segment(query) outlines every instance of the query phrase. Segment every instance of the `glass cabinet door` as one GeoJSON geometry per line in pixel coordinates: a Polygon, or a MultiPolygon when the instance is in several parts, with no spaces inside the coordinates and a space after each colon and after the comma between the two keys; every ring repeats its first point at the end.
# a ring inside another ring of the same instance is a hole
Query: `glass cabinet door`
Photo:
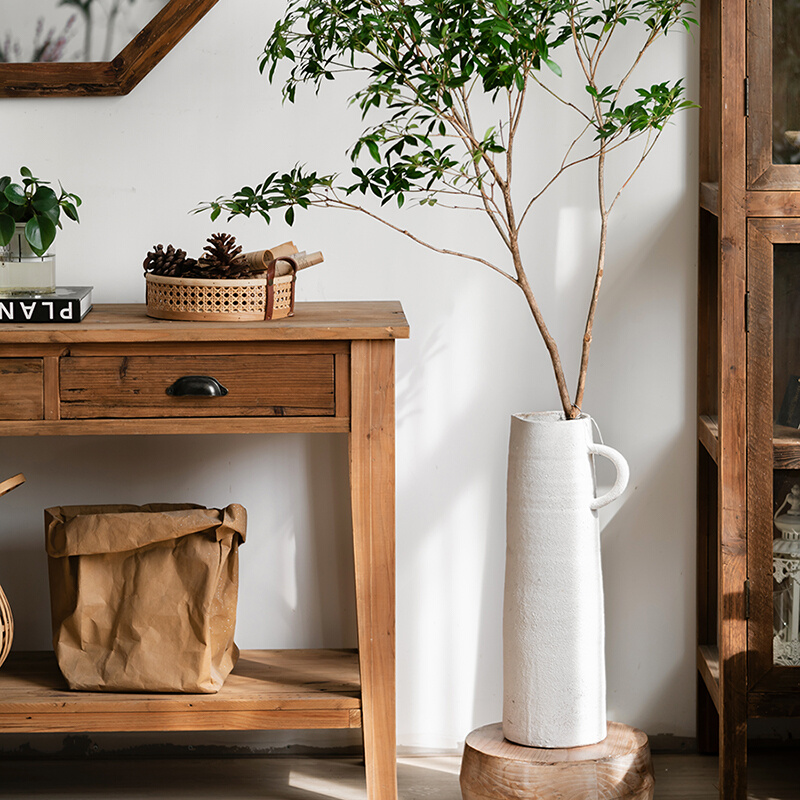
{"type": "MultiPolygon", "coordinates": [[[[800,434],[800,244],[773,243],[773,397],[774,437],[786,449],[800,434]]],[[[800,666],[800,470],[775,469],[773,484],[772,572],[773,578],[773,664],[787,666],[800,666]]]]}
{"type": "Polygon", "coordinates": [[[747,290],[749,299],[747,396],[748,400],[748,575],[751,593],[748,626],[748,678],[751,685],[775,686],[775,691],[800,688],[800,218],[750,220],[748,227],[748,263],[747,290]]]}
{"type": "Polygon", "coordinates": [[[773,0],[772,13],[772,164],[800,164],[800,0],[773,0]]]}
{"type": "Polygon", "coordinates": [[[748,4],[748,53],[746,98],[748,159],[748,185],[754,189],[800,189],[800,0],[750,0],[748,4]]]}

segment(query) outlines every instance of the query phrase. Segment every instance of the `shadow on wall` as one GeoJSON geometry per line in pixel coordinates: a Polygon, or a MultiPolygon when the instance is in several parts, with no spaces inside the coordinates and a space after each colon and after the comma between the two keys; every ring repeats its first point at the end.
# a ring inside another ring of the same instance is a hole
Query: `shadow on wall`
{"type": "Polygon", "coordinates": [[[632,724],[647,725],[649,734],[672,733],[685,736],[693,735],[694,699],[696,687],[694,643],[694,564],[693,529],[681,529],[681,515],[675,516],[675,492],[680,492],[692,473],[687,468],[687,452],[693,452],[693,436],[679,435],[659,456],[658,463],[636,482],[614,517],[603,530],[603,562],[606,617],[606,650],[609,718],[632,724]],[[677,730],[675,719],[693,720],[677,730]]]}
{"type": "MultiPolygon", "coordinates": [[[[480,578],[486,558],[484,540],[488,532],[497,529],[487,518],[487,511],[498,505],[500,486],[494,479],[494,440],[498,416],[474,384],[492,381],[481,365],[492,345],[480,340],[478,330],[465,331],[456,348],[447,341],[455,326],[439,324],[417,341],[413,360],[398,383],[398,599],[402,604],[402,614],[398,615],[398,695],[403,701],[401,724],[410,725],[416,737],[427,728],[427,742],[440,741],[448,748],[450,732],[471,711],[464,701],[469,696],[475,669],[471,656],[477,649],[474,608],[479,607],[483,586],[480,578]],[[466,356],[469,370],[456,362],[466,356]]],[[[471,290],[468,284],[462,284],[453,303],[460,305],[471,290]]]]}

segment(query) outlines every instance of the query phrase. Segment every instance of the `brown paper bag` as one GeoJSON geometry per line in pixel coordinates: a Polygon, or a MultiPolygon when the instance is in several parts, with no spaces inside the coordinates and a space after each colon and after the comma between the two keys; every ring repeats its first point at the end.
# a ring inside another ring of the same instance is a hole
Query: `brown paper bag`
{"type": "Polygon", "coordinates": [[[238,545],[245,540],[246,510],[236,503],[220,510],[189,504],[154,504],[143,506],[77,506],[50,508],[45,511],[54,647],[59,666],[71,689],[156,692],[217,693],[239,657],[234,638],[238,584],[238,545]]]}

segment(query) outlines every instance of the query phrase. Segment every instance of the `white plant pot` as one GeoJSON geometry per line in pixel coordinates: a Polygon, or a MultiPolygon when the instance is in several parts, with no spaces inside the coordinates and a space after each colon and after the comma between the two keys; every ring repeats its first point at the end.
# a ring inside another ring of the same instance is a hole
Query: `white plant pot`
{"type": "Polygon", "coordinates": [[[6,247],[0,247],[0,295],[36,294],[45,294],[54,292],[56,287],[55,274],[55,255],[52,248],[43,256],[39,256],[32,251],[24,235],[25,223],[16,224],[15,235],[6,247]]]}
{"type": "Polygon", "coordinates": [[[627,462],[616,450],[593,442],[591,418],[586,415],[568,421],[560,411],[514,415],[511,420],[508,473],[506,570],[503,627],[504,690],[503,733],[506,739],[525,746],[549,748],[575,747],[596,743],[606,738],[606,693],[604,639],[604,612],[599,529],[597,509],[617,498],[626,488],[629,474],[627,462]],[[608,457],[617,467],[617,479],[611,490],[600,498],[595,497],[594,455],[608,457]]]}

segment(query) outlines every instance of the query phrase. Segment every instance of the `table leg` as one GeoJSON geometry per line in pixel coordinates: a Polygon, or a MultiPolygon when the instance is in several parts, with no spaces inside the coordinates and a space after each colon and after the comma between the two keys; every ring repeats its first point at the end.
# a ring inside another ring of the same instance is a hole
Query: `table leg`
{"type": "Polygon", "coordinates": [[[395,696],[395,541],[394,340],[352,341],[351,352],[351,405],[350,472],[358,634],[362,700],[362,719],[368,800],[393,800],[397,799],[395,696]]]}

